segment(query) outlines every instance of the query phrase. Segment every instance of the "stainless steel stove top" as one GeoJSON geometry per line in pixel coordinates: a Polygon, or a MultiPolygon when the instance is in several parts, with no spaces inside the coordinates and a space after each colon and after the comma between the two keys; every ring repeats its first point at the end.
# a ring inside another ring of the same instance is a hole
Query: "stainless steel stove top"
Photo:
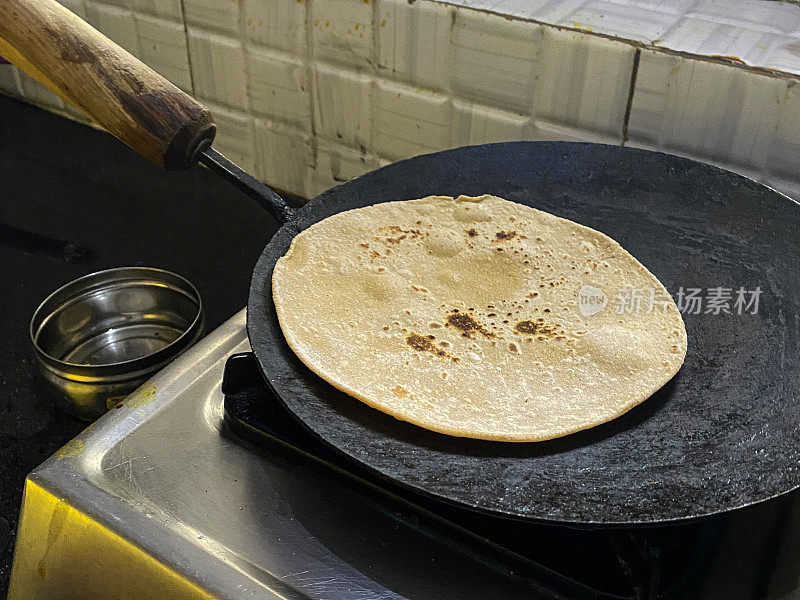
{"type": "Polygon", "coordinates": [[[438,528],[403,506],[377,501],[352,481],[293,453],[255,449],[228,431],[223,420],[223,397],[220,388],[225,360],[231,353],[249,350],[245,328],[245,311],[240,312],[126,400],[123,406],[108,413],[28,477],[9,598],[294,598],[337,599],[546,597],[535,584],[475,549],[456,529],[438,528]]]}
{"type": "Polygon", "coordinates": [[[9,594],[9,599],[158,599],[239,598],[340,600],[345,599],[438,599],[695,598],[730,600],[734,598],[800,598],[800,494],[791,494],[712,519],[654,529],[579,531],[565,528],[461,515],[455,509],[397,496],[278,441],[257,448],[232,433],[224,419],[222,381],[226,358],[249,349],[242,310],[34,471],[27,479],[9,594]]]}

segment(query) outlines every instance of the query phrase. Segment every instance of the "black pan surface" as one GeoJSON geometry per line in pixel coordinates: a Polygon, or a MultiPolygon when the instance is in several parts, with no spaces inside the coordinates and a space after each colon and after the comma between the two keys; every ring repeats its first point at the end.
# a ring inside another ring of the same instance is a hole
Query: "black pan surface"
{"type": "Polygon", "coordinates": [[[571,523],[577,525],[646,524],[700,517],[744,506],[790,491],[800,484],[800,357],[798,353],[800,282],[800,205],[779,193],[728,171],[673,156],[628,148],[581,143],[521,142],[461,148],[399,162],[327,191],[302,208],[296,220],[280,229],[261,255],[254,272],[248,307],[248,333],[266,380],[291,413],[314,434],[339,451],[385,477],[436,498],[511,517],[571,523]],[[599,230],[616,239],[656,275],[673,295],[682,288],[721,288],[761,290],[757,314],[726,314],[684,314],[690,340],[685,365],[670,383],[634,410],[605,425],[549,442],[518,444],[477,441],[445,436],[396,420],[334,389],[306,368],[288,348],[275,315],[271,291],[272,269],[297,232],[337,212],[380,202],[416,198],[432,194],[476,195],[490,193],[567,218],[599,230]]]}

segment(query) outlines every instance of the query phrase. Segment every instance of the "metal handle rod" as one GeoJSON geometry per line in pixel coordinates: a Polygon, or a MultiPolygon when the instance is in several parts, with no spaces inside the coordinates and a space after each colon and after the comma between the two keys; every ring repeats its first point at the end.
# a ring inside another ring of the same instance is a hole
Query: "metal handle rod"
{"type": "Polygon", "coordinates": [[[252,176],[209,145],[207,145],[198,151],[197,160],[211,170],[220,175],[261,205],[282,225],[293,219],[294,212],[278,194],[266,185],[252,176]]]}

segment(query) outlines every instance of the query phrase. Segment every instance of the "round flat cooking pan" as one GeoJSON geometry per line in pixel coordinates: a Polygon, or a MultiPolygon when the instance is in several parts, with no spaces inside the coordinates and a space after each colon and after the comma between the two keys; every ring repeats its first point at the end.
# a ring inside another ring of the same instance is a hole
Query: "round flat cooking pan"
{"type": "Polygon", "coordinates": [[[798,351],[800,284],[800,205],[770,189],[726,171],[669,155],[603,145],[548,142],[509,143],[462,148],[399,162],[327,191],[292,215],[280,198],[209,147],[215,130],[209,112],[52,0],[7,0],[0,4],[0,52],[82,109],[144,156],[169,168],[182,168],[200,161],[238,185],[285,223],[267,246],[255,267],[248,307],[248,330],[252,347],[275,394],[304,426],[333,448],[384,477],[435,498],[510,517],[573,523],[577,525],[646,524],[700,517],[745,506],[795,489],[800,481],[800,373],[798,351]],[[647,401],[610,423],[554,441],[524,444],[488,442],[446,436],[401,422],[341,393],[308,370],[287,347],[276,318],[271,293],[272,269],[298,232],[334,213],[379,202],[417,198],[432,194],[479,195],[487,192],[597,228],[620,242],[676,295],[694,290],[705,300],[697,314],[684,312],[689,342],[685,364],[675,378],[647,401]],[[729,295],[729,313],[716,311],[705,297],[729,295]],[[751,304],[740,315],[735,300],[741,288],[750,302],[760,292],[757,309],[751,304]]]}
{"type": "Polygon", "coordinates": [[[742,176],[682,158],[642,150],[594,144],[547,142],[518,142],[462,148],[401,161],[327,191],[301,208],[295,222],[279,229],[256,264],[248,306],[248,330],[252,347],[275,394],[310,431],[348,456],[384,476],[437,498],[515,517],[585,524],[650,523],[700,517],[751,504],[794,489],[800,481],[800,359],[798,352],[800,274],[800,204],[742,176]],[[376,203],[431,195],[476,195],[490,193],[576,221],[610,235],[654,273],[673,295],[701,288],[704,301],[699,314],[683,314],[689,336],[686,363],[670,383],[632,411],[607,424],[552,441],[519,444],[462,439],[435,433],[390,417],[338,391],[308,370],[286,345],[275,314],[271,288],[272,271],[297,231],[340,211],[376,203]],[[730,291],[729,313],[705,313],[714,287],[730,291]],[[747,301],[760,289],[757,314],[737,314],[736,297],[741,287],[747,301]]]}

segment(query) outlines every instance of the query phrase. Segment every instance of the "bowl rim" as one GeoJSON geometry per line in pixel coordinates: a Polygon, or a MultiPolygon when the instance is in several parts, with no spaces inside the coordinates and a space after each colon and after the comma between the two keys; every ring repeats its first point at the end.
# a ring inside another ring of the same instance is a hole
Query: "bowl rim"
{"type": "Polygon", "coordinates": [[[188,279],[174,272],[159,268],[143,266],[109,268],[84,275],[65,284],[50,293],[36,308],[30,320],[29,335],[37,356],[45,367],[57,375],[70,379],[77,378],[86,383],[105,381],[118,381],[140,377],[143,371],[155,370],[173,360],[196,341],[202,331],[204,322],[204,306],[199,291],[188,279]],[[139,281],[144,284],[147,279],[151,283],[165,285],[190,298],[198,305],[194,318],[180,336],[164,347],[152,353],[120,362],[101,364],[73,363],[54,357],[39,345],[39,336],[42,329],[51,317],[68,305],[89,293],[118,283],[139,281]]]}

